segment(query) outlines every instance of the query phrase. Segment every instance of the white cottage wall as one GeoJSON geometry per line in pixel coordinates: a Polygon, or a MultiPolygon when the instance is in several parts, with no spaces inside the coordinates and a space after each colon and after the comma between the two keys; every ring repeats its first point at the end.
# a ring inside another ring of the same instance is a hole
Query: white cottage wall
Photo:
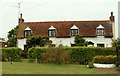
{"type": "Polygon", "coordinates": [[[85,38],[86,41],[90,41],[94,43],[94,47],[97,47],[97,44],[104,44],[106,48],[107,47],[112,47],[112,38],[105,38],[101,36],[97,37],[91,38],[85,38]]]}
{"type": "MultiPolygon", "coordinates": [[[[97,44],[104,44],[106,48],[107,47],[112,47],[112,43],[111,45],[112,41],[112,38],[106,38],[102,36],[97,36],[99,37],[94,37],[90,38],[92,37],[83,38],[87,41],[90,41],[94,43],[94,47],[97,47],[97,44]]],[[[61,44],[64,46],[71,46],[71,44],[74,44],[74,37],[68,38],[58,38],[52,37],[48,39],[52,40],[52,44],[56,44],[54,45],[59,46],[61,44]]],[[[18,43],[18,47],[22,49],[23,51],[24,49],[24,45],[26,45],[26,38],[22,39],[17,39],[18,43]]]]}
{"type": "Polygon", "coordinates": [[[22,39],[17,39],[17,46],[23,50],[24,50],[24,45],[26,45],[26,38],[22,39]]]}

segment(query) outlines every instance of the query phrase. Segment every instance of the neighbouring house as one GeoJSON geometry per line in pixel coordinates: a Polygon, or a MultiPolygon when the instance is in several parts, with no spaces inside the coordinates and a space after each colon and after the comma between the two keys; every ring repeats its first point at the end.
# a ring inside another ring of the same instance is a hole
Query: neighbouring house
{"type": "Polygon", "coordinates": [[[115,36],[115,22],[114,18],[115,19],[113,15],[113,12],[111,12],[111,14],[108,20],[97,20],[81,21],[55,21],[39,22],[24,22],[24,19],[22,17],[22,13],[19,19],[19,28],[17,36],[17,46],[23,50],[24,50],[27,45],[26,44],[26,37],[30,35],[37,36],[42,36],[49,37],[50,40],[52,40],[52,44],[55,44],[57,47],[60,43],[61,44],[65,46],[69,46],[74,45],[74,39],[75,35],[79,35],[78,34],[82,36],[87,41],[89,41],[89,45],[91,46],[95,46],[95,47],[99,46],[104,47],[109,47],[113,46],[111,44],[112,40],[115,36]]]}
{"type": "Polygon", "coordinates": [[[4,38],[0,38],[0,47],[5,47],[6,42],[4,38]]]}

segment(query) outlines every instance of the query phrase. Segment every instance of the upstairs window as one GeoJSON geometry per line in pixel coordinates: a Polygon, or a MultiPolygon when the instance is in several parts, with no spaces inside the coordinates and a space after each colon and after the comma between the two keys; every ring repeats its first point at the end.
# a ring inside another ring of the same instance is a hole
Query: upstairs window
{"type": "Polygon", "coordinates": [[[32,30],[28,27],[24,30],[24,37],[27,37],[31,35],[32,34],[32,30]]]}
{"type": "Polygon", "coordinates": [[[48,36],[51,37],[55,37],[56,35],[56,28],[55,28],[52,26],[51,26],[48,31],[48,36]]]}
{"type": "Polygon", "coordinates": [[[104,36],[104,27],[101,25],[99,25],[96,30],[97,32],[96,31],[97,35],[98,36],[104,36]]]}
{"type": "Polygon", "coordinates": [[[75,36],[78,35],[78,27],[75,26],[77,25],[73,25],[71,28],[71,36],[75,36]]]}
{"type": "Polygon", "coordinates": [[[100,36],[104,36],[104,29],[97,29],[97,35],[100,36]]]}
{"type": "Polygon", "coordinates": [[[71,29],[71,36],[75,36],[78,35],[78,29],[71,29]]]}

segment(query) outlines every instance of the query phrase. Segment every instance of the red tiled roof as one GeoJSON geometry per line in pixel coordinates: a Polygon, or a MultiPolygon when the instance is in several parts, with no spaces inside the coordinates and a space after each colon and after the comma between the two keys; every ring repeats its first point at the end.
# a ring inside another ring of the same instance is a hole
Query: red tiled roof
{"type": "Polygon", "coordinates": [[[111,37],[113,36],[112,29],[112,24],[110,20],[98,20],[100,21],[94,20],[96,21],[61,21],[45,22],[25,22],[20,25],[19,28],[17,36],[17,38],[24,38],[24,30],[27,26],[28,27],[32,30],[32,35],[37,36],[48,36],[48,29],[52,26],[54,26],[56,29],[56,37],[70,37],[70,28],[75,24],[79,29],[79,33],[81,36],[88,37],[96,37],[96,27],[97,27],[101,24],[105,29],[105,37],[111,37]]]}

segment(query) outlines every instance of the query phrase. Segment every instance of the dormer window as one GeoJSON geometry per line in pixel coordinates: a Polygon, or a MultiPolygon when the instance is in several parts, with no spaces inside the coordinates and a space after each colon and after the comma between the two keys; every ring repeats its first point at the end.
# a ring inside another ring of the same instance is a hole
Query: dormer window
{"type": "Polygon", "coordinates": [[[75,36],[78,35],[78,27],[75,25],[74,24],[71,28],[71,36],[75,36]]]}
{"type": "Polygon", "coordinates": [[[25,29],[24,30],[24,37],[28,37],[29,36],[32,34],[32,30],[28,27],[25,29]]]}
{"type": "Polygon", "coordinates": [[[56,35],[56,28],[55,27],[51,26],[48,31],[48,36],[51,37],[55,37],[56,35]]]}
{"type": "Polygon", "coordinates": [[[101,25],[99,25],[96,30],[97,32],[96,31],[97,35],[98,36],[104,36],[104,27],[101,25]]]}

